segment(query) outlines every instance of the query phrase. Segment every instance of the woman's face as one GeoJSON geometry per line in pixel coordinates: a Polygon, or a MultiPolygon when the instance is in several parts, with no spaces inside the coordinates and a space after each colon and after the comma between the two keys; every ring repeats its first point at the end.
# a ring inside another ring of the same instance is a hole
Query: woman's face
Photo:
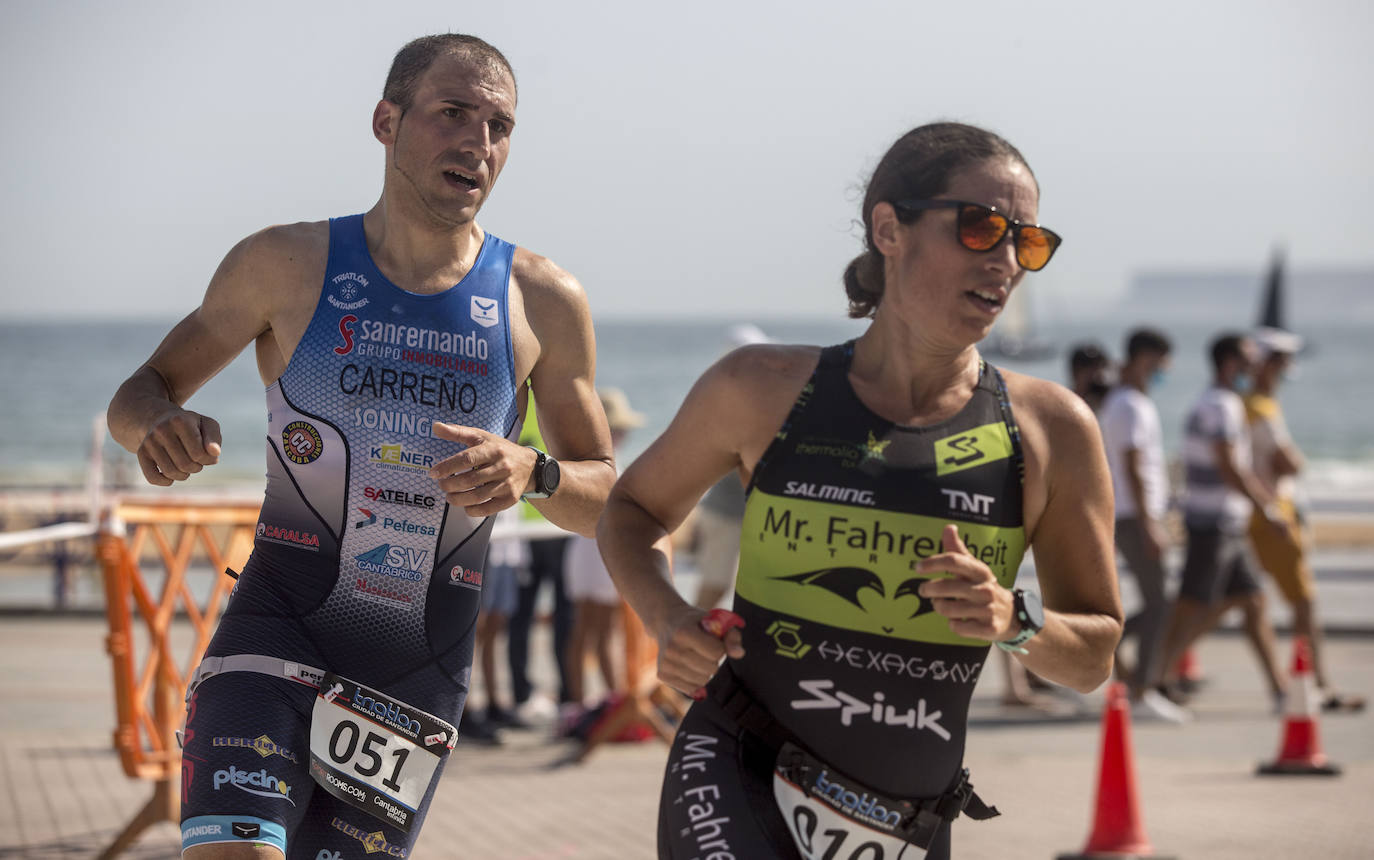
{"type": "MultiPolygon", "coordinates": [[[[875,242],[884,255],[886,284],[880,309],[897,313],[907,320],[929,328],[930,335],[949,340],[951,346],[966,346],[985,337],[1025,272],[1016,260],[1012,230],[989,252],[968,251],[958,241],[956,229],[957,208],[925,210],[913,224],[898,223],[894,214],[880,216],[876,206],[874,214],[875,242]]],[[[999,158],[980,162],[953,174],[946,191],[936,197],[990,206],[1012,219],[1027,224],[1038,223],[1038,191],[1030,171],[1019,160],[999,158]]]]}

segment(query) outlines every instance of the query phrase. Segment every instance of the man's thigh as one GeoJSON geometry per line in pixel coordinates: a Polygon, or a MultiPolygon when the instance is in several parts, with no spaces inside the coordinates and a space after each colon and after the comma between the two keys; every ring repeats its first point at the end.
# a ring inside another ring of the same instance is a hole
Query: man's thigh
{"type": "Polygon", "coordinates": [[[312,689],[289,680],[255,672],[238,671],[212,676],[201,682],[188,703],[182,754],[182,846],[267,844],[286,852],[290,834],[300,824],[315,787],[309,773],[309,717],[315,694],[312,689]]]}
{"type": "Polygon", "coordinates": [[[1181,577],[1180,596],[1187,597],[1205,606],[1211,606],[1222,597],[1229,579],[1229,571],[1223,569],[1224,557],[1224,536],[1220,529],[1189,526],[1187,530],[1187,545],[1184,565],[1181,577]]]}

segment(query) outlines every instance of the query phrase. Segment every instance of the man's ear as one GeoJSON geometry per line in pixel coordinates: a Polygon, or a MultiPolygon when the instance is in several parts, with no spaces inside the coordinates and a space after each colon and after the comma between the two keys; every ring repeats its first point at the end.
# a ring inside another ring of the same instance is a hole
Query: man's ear
{"type": "Polygon", "coordinates": [[[402,110],[398,105],[383,98],[376,105],[372,120],[372,129],[375,137],[383,144],[389,146],[394,144],[399,126],[402,110]]]}

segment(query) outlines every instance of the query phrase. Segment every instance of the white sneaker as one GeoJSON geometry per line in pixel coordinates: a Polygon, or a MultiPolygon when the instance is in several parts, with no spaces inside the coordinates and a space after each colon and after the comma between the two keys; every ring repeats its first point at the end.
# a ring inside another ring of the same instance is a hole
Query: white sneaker
{"type": "Polygon", "coordinates": [[[1194,718],[1190,711],[1174,703],[1156,690],[1151,689],[1144,691],[1139,700],[1132,703],[1132,718],[1142,721],[1157,721],[1181,724],[1191,722],[1194,718]]]}
{"type": "Polygon", "coordinates": [[[558,717],[558,705],[546,695],[540,692],[534,692],[529,699],[514,709],[518,718],[526,723],[534,725],[551,725],[558,717]]]}

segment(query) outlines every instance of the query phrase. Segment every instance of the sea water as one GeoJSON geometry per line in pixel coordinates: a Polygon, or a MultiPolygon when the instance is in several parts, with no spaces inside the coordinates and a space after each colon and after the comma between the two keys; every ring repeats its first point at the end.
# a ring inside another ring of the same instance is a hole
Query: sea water
{"type": "MultiPolygon", "coordinates": [[[[96,420],[123,379],[147,359],[174,321],[13,322],[0,324],[0,486],[80,485],[85,479],[96,420]]],[[[1351,321],[1302,330],[1310,346],[1279,393],[1294,439],[1309,459],[1306,483],[1325,504],[1338,506],[1351,499],[1374,510],[1374,383],[1370,376],[1374,337],[1367,325],[1351,321]]],[[[647,416],[646,426],[631,433],[619,458],[623,465],[639,453],[667,426],[694,381],[730,347],[728,331],[735,322],[752,322],[780,342],[826,344],[858,336],[866,323],[837,317],[829,320],[719,320],[621,319],[597,321],[598,384],[623,388],[634,408],[647,416]]],[[[215,418],[222,426],[224,442],[221,463],[192,478],[195,486],[247,489],[263,485],[266,415],[264,392],[250,348],[190,399],[187,407],[215,418]]],[[[1206,347],[1222,326],[1190,320],[1164,329],[1174,343],[1173,365],[1164,384],[1152,392],[1160,408],[1169,459],[1175,459],[1187,408],[1211,377],[1206,347]]],[[[1043,325],[1039,333],[1058,346],[1055,356],[1032,362],[990,359],[1011,369],[1061,382],[1067,380],[1067,353],[1077,343],[1094,340],[1119,359],[1123,334],[1135,324],[1127,318],[1043,325]]],[[[106,437],[101,448],[107,478],[139,479],[135,458],[106,437]]]]}

